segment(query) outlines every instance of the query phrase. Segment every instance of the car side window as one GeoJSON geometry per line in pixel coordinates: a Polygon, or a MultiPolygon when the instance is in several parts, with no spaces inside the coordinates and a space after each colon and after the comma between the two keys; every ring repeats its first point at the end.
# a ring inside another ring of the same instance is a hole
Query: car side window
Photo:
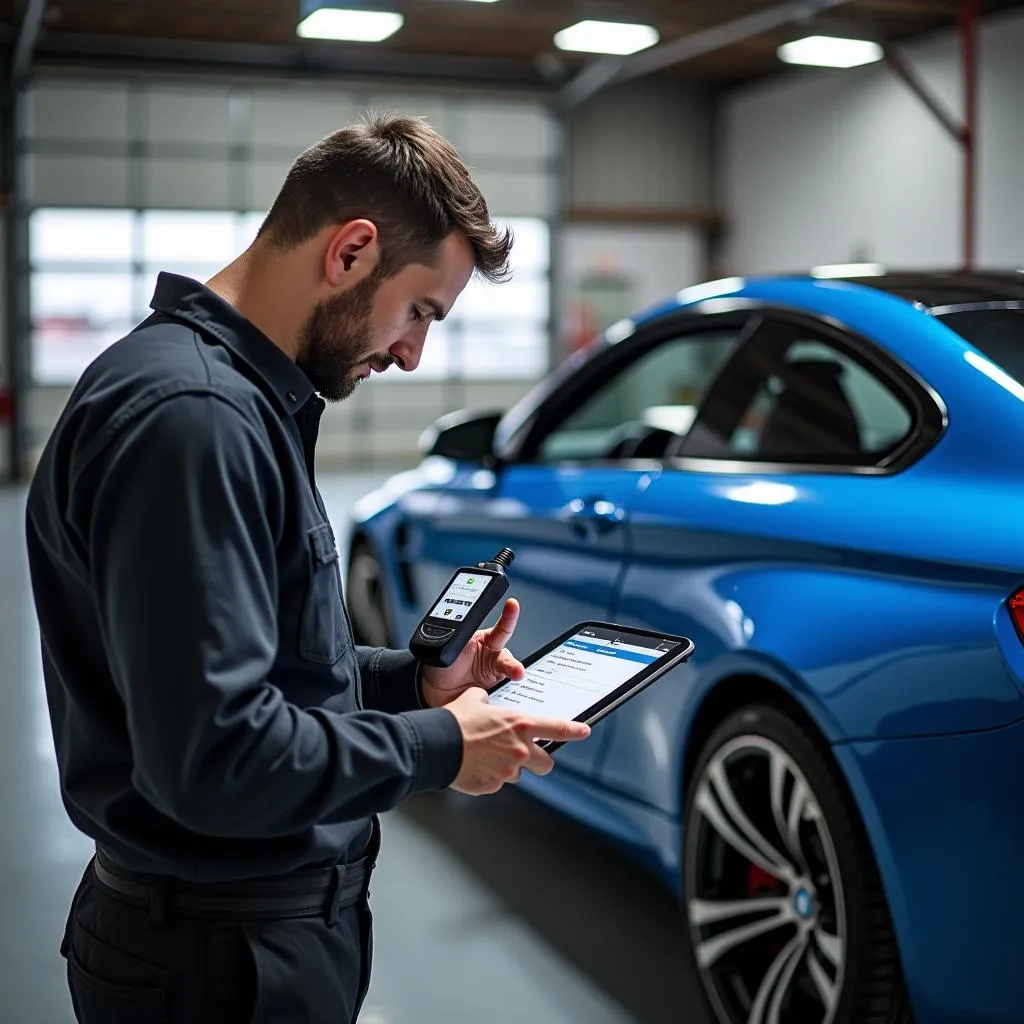
{"type": "Polygon", "coordinates": [[[544,462],[655,459],[680,443],[690,428],[707,387],[734,351],[740,339],[740,328],[734,327],[693,333],[663,342],[628,362],[544,436],[537,449],[537,458],[544,462]]]}
{"type": "Polygon", "coordinates": [[[870,367],[842,348],[789,325],[771,325],[764,339],[754,338],[750,358],[726,372],[717,409],[712,407],[687,439],[680,454],[687,456],[785,463],[862,466],[875,465],[904,442],[913,428],[914,418],[907,401],[870,367]]]}

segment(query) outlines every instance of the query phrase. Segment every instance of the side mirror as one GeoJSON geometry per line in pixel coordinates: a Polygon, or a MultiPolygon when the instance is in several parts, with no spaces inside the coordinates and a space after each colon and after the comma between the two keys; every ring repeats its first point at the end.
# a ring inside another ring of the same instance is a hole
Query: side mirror
{"type": "Polygon", "coordinates": [[[423,457],[438,456],[457,461],[470,462],[493,466],[495,459],[493,452],[494,434],[504,413],[498,411],[476,412],[469,410],[461,410],[442,417],[424,431],[420,439],[419,448],[423,457]]]}

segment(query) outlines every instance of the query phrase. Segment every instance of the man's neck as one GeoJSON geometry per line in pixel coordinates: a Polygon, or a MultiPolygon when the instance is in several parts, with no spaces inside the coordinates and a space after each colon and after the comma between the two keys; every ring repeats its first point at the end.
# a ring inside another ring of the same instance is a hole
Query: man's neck
{"type": "Polygon", "coordinates": [[[305,318],[304,303],[283,301],[286,296],[302,294],[295,288],[291,287],[294,271],[286,259],[279,259],[256,253],[250,248],[209,280],[206,286],[236,309],[293,360],[297,357],[299,335],[305,318]]]}

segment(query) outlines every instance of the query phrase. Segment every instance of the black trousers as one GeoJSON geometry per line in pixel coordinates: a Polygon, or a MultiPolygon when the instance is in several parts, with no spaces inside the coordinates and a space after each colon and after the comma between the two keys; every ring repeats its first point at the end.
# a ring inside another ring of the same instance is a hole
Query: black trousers
{"type": "Polygon", "coordinates": [[[60,951],[67,961],[68,982],[78,1024],[354,1024],[368,989],[372,957],[372,920],[367,898],[340,910],[332,923],[323,915],[287,919],[218,920],[171,914],[161,921],[145,908],[117,898],[97,882],[91,861],[75,894],[60,951]]]}

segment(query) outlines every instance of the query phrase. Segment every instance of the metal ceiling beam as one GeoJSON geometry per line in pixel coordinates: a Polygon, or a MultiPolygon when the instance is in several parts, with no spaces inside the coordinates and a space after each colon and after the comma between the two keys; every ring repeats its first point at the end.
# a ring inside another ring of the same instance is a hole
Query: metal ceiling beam
{"type": "Polygon", "coordinates": [[[37,49],[37,60],[52,64],[101,64],[118,68],[135,65],[150,71],[159,66],[171,69],[211,69],[225,71],[326,75],[386,76],[396,78],[441,80],[527,87],[550,93],[551,87],[537,67],[527,62],[482,58],[374,52],[331,44],[307,43],[288,45],[214,42],[71,33],[48,33],[37,49]]]}
{"type": "Polygon", "coordinates": [[[47,0],[29,0],[23,17],[15,47],[11,70],[12,82],[19,83],[25,80],[31,67],[32,56],[37,40],[47,0]]]}
{"type": "Polygon", "coordinates": [[[956,143],[965,143],[967,136],[966,124],[950,112],[922,78],[907,61],[903,53],[892,44],[884,44],[884,60],[887,65],[917,97],[956,143]]]}
{"type": "Polygon", "coordinates": [[[812,18],[823,11],[840,6],[849,0],[791,0],[653,48],[627,58],[619,58],[614,64],[598,61],[586,68],[562,88],[559,94],[559,102],[568,109],[577,106],[610,84],[644,76],[727,47],[789,23],[812,18]],[[595,69],[604,65],[604,71],[599,75],[595,69]]]}

